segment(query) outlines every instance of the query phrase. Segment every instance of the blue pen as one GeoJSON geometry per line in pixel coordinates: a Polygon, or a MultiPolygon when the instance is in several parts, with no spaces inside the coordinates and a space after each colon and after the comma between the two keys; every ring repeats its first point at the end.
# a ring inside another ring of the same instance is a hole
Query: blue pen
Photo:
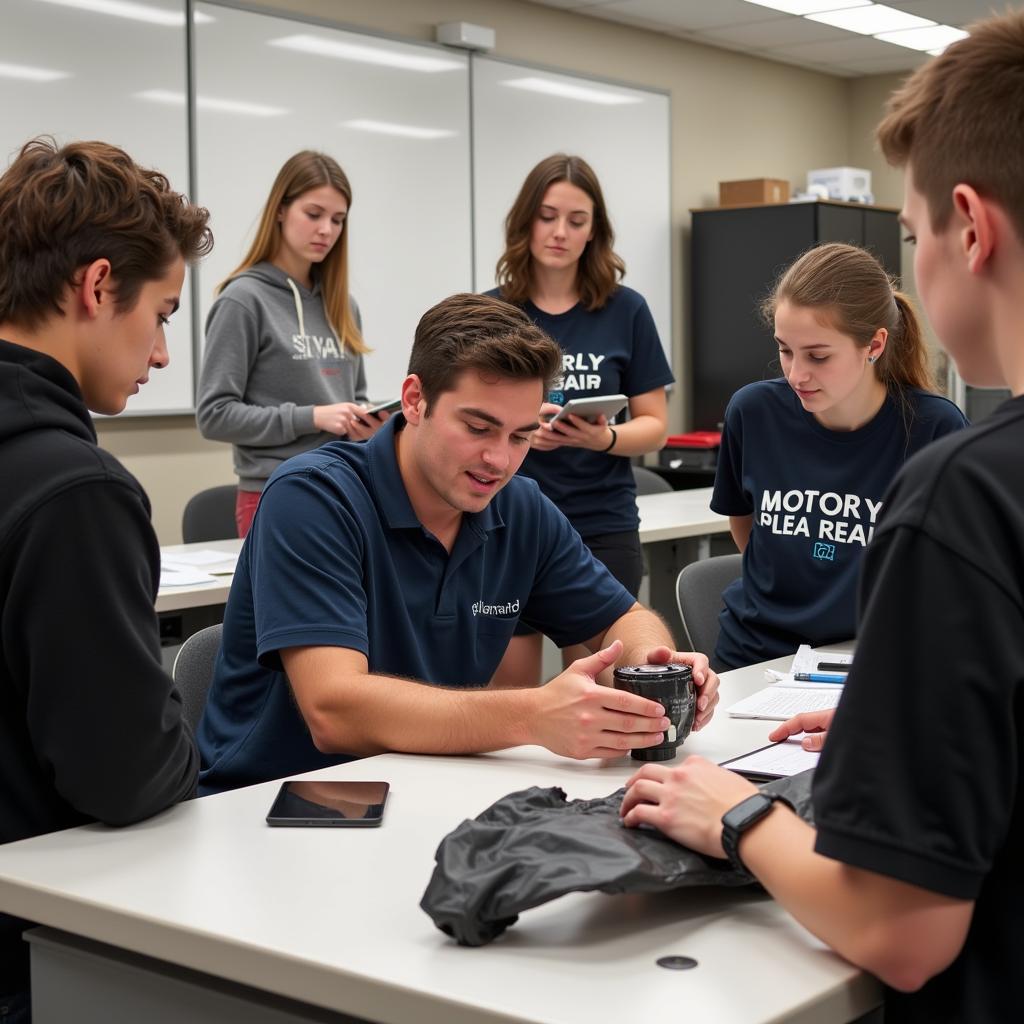
{"type": "Polygon", "coordinates": [[[845,683],[847,678],[847,674],[831,673],[795,673],[793,677],[795,681],[828,683],[841,685],[845,683]]]}

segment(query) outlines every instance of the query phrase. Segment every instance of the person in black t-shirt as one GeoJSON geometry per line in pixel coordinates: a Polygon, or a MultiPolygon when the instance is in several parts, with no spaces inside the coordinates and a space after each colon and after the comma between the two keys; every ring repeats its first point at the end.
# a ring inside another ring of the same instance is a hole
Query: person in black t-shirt
{"type": "Polygon", "coordinates": [[[714,663],[722,670],[794,653],[799,644],[826,645],[855,635],[856,584],[862,555],[875,530],[886,490],[909,457],[937,438],[967,426],[964,416],[953,403],[937,395],[918,318],[909,299],[895,288],[879,262],[867,250],[832,242],[808,251],[783,273],[762,311],[772,324],[784,378],[749,384],[734,395],[727,409],[711,508],[729,517],[731,533],[743,556],[743,575],[725,589],[714,663]]]}
{"type": "MultiPolygon", "coordinates": [[[[186,266],[212,246],[207,210],[190,205],[159,172],[140,169],[124,151],[100,142],[75,142],[59,148],[48,139],[28,142],[0,179],[0,474],[6,495],[0,505],[0,844],[96,821],[121,826],[150,816],[195,792],[200,759],[177,690],[162,666],[154,603],[159,579],[159,552],[146,493],[113,456],[99,448],[90,411],[113,416],[168,358],[163,327],[178,306],[186,266]]],[[[20,935],[28,923],[0,912],[0,1020],[12,1024],[28,1021],[29,951],[20,935]]]]}
{"type": "MultiPolygon", "coordinates": [[[[506,248],[496,267],[499,287],[488,293],[522,308],[562,349],[562,374],[541,410],[542,419],[553,416],[572,399],[624,394],[628,399],[629,422],[610,424],[604,415],[589,419],[569,414],[555,423],[541,421],[519,475],[531,477],[571,523],[590,551],[635,598],[639,592],[643,571],[635,484],[630,459],[662,448],[667,434],[667,387],[674,380],[649,308],[641,294],[619,283],[626,268],[613,248],[614,236],[597,175],[581,157],[557,153],[541,161],[528,174],[506,219],[506,248]]],[[[521,623],[496,674],[498,686],[540,681],[542,636],[521,623]]],[[[565,667],[588,652],[576,644],[562,650],[565,667]]]]}
{"type": "MultiPolygon", "coordinates": [[[[887,507],[865,556],[859,603],[861,625],[855,663],[828,732],[814,786],[815,831],[778,803],[767,803],[743,778],[693,756],[677,769],[646,765],[630,782],[623,806],[626,825],[649,823],[702,852],[742,861],[801,922],[846,958],[879,976],[886,985],[886,1022],[1004,1022],[1024,1020],[1024,992],[1019,981],[1024,910],[1024,802],[1021,797],[1024,744],[1024,248],[1024,183],[1018,164],[1024,141],[1024,12],[983,21],[912,76],[890,101],[878,138],[889,161],[906,169],[902,220],[915,244],[917,289],[936,332],[968,384],[1009,387],[1014,396],[981,424],[936,442],[909,462],[887,497],[887,507]]],[[[830,725],[826,715],[785,722],[772,737],[830,725]]]]}

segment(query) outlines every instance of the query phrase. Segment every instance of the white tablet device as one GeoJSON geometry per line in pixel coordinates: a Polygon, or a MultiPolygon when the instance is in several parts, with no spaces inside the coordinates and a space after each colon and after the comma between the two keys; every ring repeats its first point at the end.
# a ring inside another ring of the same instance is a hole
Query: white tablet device
{"type": "Polygon", "coordinates": [[[573,399],[569,401],[548,421],[554,424],[569,414],[581,416],[593,423],[601,414],[610,419],[623,410],[628,403],[628,398],[622,394],[610,395],[573,399]]]}

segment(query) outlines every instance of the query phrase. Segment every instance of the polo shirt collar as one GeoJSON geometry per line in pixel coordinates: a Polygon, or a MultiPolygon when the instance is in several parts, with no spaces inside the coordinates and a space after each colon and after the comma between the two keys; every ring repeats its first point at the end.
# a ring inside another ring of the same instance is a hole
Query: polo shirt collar
{"type": "MultiPolygon", "coordinates": [[[[422,524],[414,511],[399,470],[396,451],[396,434],[406,425],[404,415],[400,412],[392,415],[385,423],[367,442],[369,465],[377,503],[389,527],[393,529],[412,528],[422,528],[422,524]]],[[[482,536],[490,531],[505,526],[504,522],[496,506],[496,500],[492,500],[480,513],[464,513],[463,526],[469,527],[482,536]]]]}

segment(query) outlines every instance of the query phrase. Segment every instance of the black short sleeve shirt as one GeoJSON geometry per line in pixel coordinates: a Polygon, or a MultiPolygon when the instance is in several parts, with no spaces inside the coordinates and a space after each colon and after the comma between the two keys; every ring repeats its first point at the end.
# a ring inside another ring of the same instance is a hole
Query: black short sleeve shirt
{"type": "Polygon", "coordinates": [[[1024,990],[1018,980],[1024,924],[1024,842],[1020,790],[1024,710],[1024,397],[1007,402],[983,424],[939,441],[911,460],[892,488],[874,540],[866,551],[859,603],[861,622],[856,659],[818,769],[814,792],[818,853],[952,897],[976,901],[965,946],[953,964],[912,995],[889,994],[885,1021],[1024,1021],[1024,990]]]}

